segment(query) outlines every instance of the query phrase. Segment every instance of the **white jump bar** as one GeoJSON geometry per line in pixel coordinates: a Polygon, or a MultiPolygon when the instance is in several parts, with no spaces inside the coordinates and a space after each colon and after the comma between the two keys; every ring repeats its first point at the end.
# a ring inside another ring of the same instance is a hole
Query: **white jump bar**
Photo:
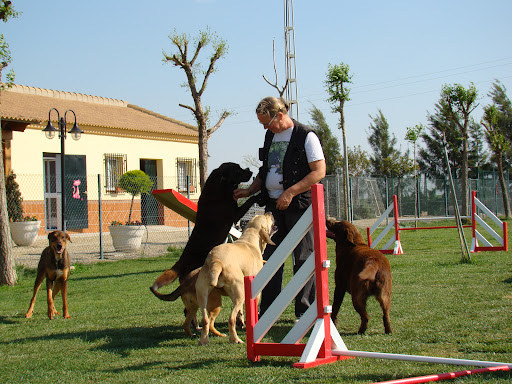
{"type": "Polygon", "coordinates": [[[375,358],[394,360],[398,360],[422,362],[430,363],[445,364],[483,367],[504,366],[512,367],[512,363],[505,363],[485,361],[471,360],[448,358],[444,358],[427,356],[383,353],[375,352],[343,350],[332,350],[332,354],[338,356],[360,357],[375,358]]]}

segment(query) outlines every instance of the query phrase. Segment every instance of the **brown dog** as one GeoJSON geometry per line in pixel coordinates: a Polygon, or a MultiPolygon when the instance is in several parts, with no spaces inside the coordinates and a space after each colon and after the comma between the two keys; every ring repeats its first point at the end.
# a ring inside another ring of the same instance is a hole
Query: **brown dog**
{"type": "Polygon", "coordinates": [[[70,259],[69,254],[66,248],[67,240],[71,241],[68,234],[60,231],[55,231],[48,234],[49,246],[43,250],[38,266],[37,274],[34,286],[33,295],[28,310],[25,315],[26,318],[31,318],[33,313],[37,292],[46,276],[47,301],[48,307],[48,316],[50,320],[58,313],[55,308],[54,303],[55,296],[62,290],[63,308],[63,318],[70,318],[68,311],[67,298],[67,282],[70,271],[70,259]]]}
{"type": "MultiPolygon", "coordinates": [[[[188,274],[185,279],[183,279],[180,285],[181,298],[185,306],[185,313],[186,317],[182,327],[189,336],[194,336],[194,335],[190,328],[191,324],[195,327],[196,331],[201,329],[197,326],[196,314],[199,307],[196,294],[196,284],[198,275],[201,268],[198,268],[188,274]]],[[[216,336],[226,337],[226,335],[221,333],[215,329],[214,322],[221,310],[222,300],[222,296],[228,296],[223,289],[213,288],[208,296],[207,308],[209,315],[209,331],[216,336]]]]}
{"type": "Polygon", "coordinates": [[[209,316],[207,309],[210,293],[215,288],[223,288],[233,302],[233,309],[228,323],[230,343],[243,343],[236,333],[236,321],[237,317],[243,316],[244,292],[244,277],[257,274],[263,265],[262,254],[267,244],[274,244],[270,238],[274,231],[274,219],[271,213],[267,212],[266,214],[255,216],[248,224],[241,237],[233,243],[222,244],[213,248],[207,257],[205,263],[198,274],[196,286],[197,301],[203,312],[201,339],[198,344],[203,345],[208,344],[209,316]]]}
{"type": "Polygon", "coordinates": [[[358,334],[365,334],[369,317],[366,308],[366,303],[369,296],[375,296],[383,311],[383,320],[385,333],[392,333],[389,315],[391,303],[392,278],[390,265],[388,259],[379,251],[371,248],[367,245],[358,229],[348,221],[336,221],[332,219],[327,219],[327,237],[336,240],[336,256],[335,289],[331,318],[335,322],[346,291],[351,294],[353,306],[362,319],[358,334]]]}

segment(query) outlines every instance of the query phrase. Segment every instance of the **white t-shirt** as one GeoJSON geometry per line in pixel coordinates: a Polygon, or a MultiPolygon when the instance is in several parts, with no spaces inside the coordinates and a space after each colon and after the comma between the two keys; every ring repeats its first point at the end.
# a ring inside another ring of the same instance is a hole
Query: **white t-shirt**
{"type": "MultiPolygon", "coordinates": [[[[282,166],[284,157],[293,131],[293,127],[280,133],[274,134],[273,140],[270,147],[268,157],[268,162],[269,170],[266,179],[265,185],[270,198],[277,199],[284,192],[283,183],[283,175],[282,166]]],[[[310,131],[306,137],[305,144],[306,158],[309,163],[325,159],[320,142],[316,134],[310,131]]]]}

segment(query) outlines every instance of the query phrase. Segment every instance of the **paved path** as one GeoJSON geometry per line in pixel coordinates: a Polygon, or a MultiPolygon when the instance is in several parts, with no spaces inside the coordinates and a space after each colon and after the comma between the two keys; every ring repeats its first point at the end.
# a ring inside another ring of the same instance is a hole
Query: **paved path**
{"type": "MultiPolygon", "coordinates": [[[[86,264],[98,262],[106,262],[125,259],[131,259],[145,257],[153,257],[165,254],[170,245],[179,248],[184,246],[188,240],[188,228],[179,228],[164,226],[147,226],[140,250],[132,253],[116,252],[113,247],[111,238],[108,232],[103,233],[103,259],[100,258],[100,238],[99,233],[93,234],[76,234],[70,233],[72,243],[68,243],[68,249],[71,255],[72,263],[77,263],[86,264]]],[[[16,265],[23,265],[30,268],[36,268],[42,251],[48,244],[47,236],[39,236],[34,245],[21,247],[13,245],[13,250],[16,265]]],[[[370,219],[368,220],[358,220],[354,224],[361,228],[372,226],[376,219],[370,219]]]]}
{"type": "MultiPolygon", "coordinates": [[[[139,251],[131,253],[117,252],[113,249],[111,237],[108,232],[103,233],[103,261],[100,257],[100,238],[99,233],[93,234],[76,234],[70,233],[71,242],[68,242],[68,247],[71,257],[72,263],[77,263],[86,264],[98,262],[103,262],[144,257],[153,257],[165,254],[169,246],[179,247],[183,247],[188,240],[188,229],[162,226],[146,226],[147,230],[143,237],[142,245],[139,251]]],[[[42,251],[48,244],[47,236],[39,236],[35,243],[30,246],[24,246],[20,247],[13,244],[13,251],[16,265],[23,265],[30,268],[36,268],[42,251]]]]}

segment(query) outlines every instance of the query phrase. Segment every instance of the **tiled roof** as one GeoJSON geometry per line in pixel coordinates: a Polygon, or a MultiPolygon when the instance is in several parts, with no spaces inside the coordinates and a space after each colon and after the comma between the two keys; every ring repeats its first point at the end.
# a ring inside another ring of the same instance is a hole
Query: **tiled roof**
{"type": "MultiPolygon", "coordinates": [[[[66,110],[71,109],[76,113],[78,125],[85,131],[92,131],[97,134],[104,134],[144,136],[149,135],[170,139],[170,136],[176,136],[193,140],[198,137],[198,132],[196,127],[128,103],[125,101],[82,94],[50,90],[25,86],[16,85],[8,90],[2,92],[0,112],[3,120],[23,121],[27,122],[40,121],[43,129],[48,119],[48,114],[51,108],[56,108],[62,116],[66,110]]],[[[74,118],[69,112],[66,117],[67,123],[74,123],[74,118]]],[[[50,116],[56,127],[57,115],[54,110],[50,116]]]]}

